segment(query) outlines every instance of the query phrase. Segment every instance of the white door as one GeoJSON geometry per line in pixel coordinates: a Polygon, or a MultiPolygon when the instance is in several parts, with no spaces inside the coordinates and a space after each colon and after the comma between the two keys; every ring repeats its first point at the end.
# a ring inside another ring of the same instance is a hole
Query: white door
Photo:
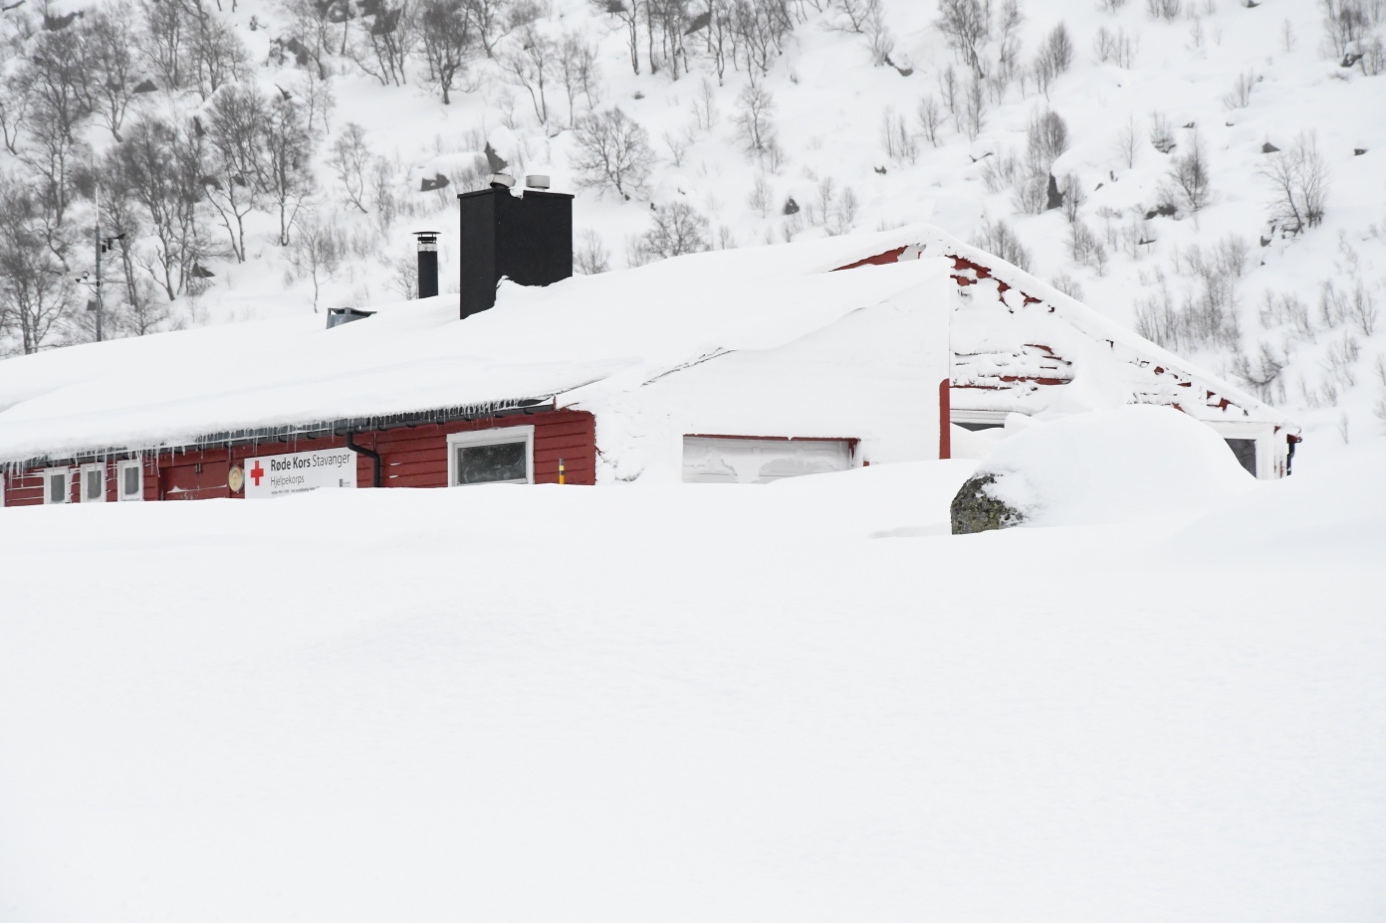
{"type": "Polygon", "coordinates": [[[781,478],[846,470],[852,467],[851,444],[847,439],[767,439],[685,436],[683,448],[683,481],[690,483],[767,483],[781,478]]]}

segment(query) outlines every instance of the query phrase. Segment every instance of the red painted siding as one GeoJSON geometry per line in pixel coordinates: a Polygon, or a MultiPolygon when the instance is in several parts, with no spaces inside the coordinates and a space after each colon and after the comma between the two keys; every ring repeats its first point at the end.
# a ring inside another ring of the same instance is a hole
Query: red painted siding
{"type": "Polygon", "coordinates": [[[39,505],[43,503],[44,493],[44,483],[42,468],[21,472],[7,473],[5,479],[5,506],[39,505]]]}
{"type": "MultiPolygon", "coordinates": [[[[534,427],[534,473],[536,483],[557,483],[559,459],[564,461],[566,484],[590,485],[595,483],[595,417],[584,411],[560,410],[443,424],[428,424],[356,435],[355,445],[378,452],[382,457],[382,479],[385,487],[447,487],[448,460],[447,435],[454,433],[528,425],[534,427]]],[[[218,449],[166,450],[144,460],[144,500],[178,500],[241,497],[243,493],[232,493],[228,486],[228,469],[246,458],[345,447],[345,438],[298,439],[218,449]]],[[[37,505],[43,503],[43,468],[37,468],[5,477],[5,506],[37,505]]],[[[372,487],[373,461],[366,455],[357,455],[357,486],[372,487]]],[[[107,501],[117,501],[116,459],[107,461],[107,501]]],[[[71,501],[81,499],[76,476],[71,479],[71,501]]]]}

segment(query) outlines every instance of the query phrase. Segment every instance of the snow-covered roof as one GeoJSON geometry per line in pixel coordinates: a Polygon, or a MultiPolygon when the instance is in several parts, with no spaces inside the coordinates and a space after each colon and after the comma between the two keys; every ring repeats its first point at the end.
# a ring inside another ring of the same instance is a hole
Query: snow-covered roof
{"type": "Polygon", "coordinates": [[[876,263],[942,257],[953,261],[953,278],[967,296],[952,322],[954,408],[1013,411],[1031,414],[1112,408],[1133,403],[1173,405],[1198,419],[1211,422],[1250,422],[1271,424],[1297,435],[1301,429],[1290,417],[1225,379],[1174,354],[1030,274],[978,248],[963,243],[933,227],[916,228],[916,243],[876,255],[876,263]]]}
{"type": "MultiPolygon", "coordinates": [[[[773,348],[835,323],[847,314],[940,278],[940,264],[961,257],[991,267],[989,285],[1005,282],[1015,291],[1003,297],[1024,305],[1023,292],[1061,316],[1075,329],[1195,378],[1263,415],[1281,414],[1190,366],[1030,276],[925,224],[885,232],[686,256],[632,270],[572,278],[540,289],[502,283],[495,308],[460,321],[454,295],[380,306],[374,317],[326,330],[322,315],[200,329],[72,347],[0,362],[0,461],[8,463],[195,444],[209,435],[375,419],[444,408],[481,415],[536,402],[564,405],[563,395],[580,388],[584,406],[611,390],[628,390],[710,355],[732,350],[773,348]],[[867,257],[897,251],[916,257],[850,272],[832,272],[867,257]]],[[[1006,344],[1017,338],[1014,331],[995,333],[1006,344]]]]}
{"type": "Polygon", "coordinates": [[[10,463],[104,452],[190,445],[212,434],[372,418],[445,407],[484,413],[553,398],[583,386],[584,401],[604,389],[628,389],[715,352],[776,347],[833,323],[853,311],[940,276],[938,265],[902,264],[869,272],[831,273],[852,258],[909,241],[919,235],[906,229],[870,235],[693,255],[627,271],[574,277],[540,289],[502,283],[495,308],[459,321],[456,295],[379,306],[372,317],[326,330],[322,315],[208,328],[71,347],[0,362],[0,460],[10,463]]]}

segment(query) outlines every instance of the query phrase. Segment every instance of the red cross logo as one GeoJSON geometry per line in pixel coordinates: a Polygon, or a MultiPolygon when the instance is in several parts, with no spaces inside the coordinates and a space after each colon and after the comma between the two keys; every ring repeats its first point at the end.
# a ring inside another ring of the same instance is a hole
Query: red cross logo
{"type": "Polygon", "coordinates": [[[260,486],[260,481],[265,473],[257,459],[253,468],[250,472],[250,475],[253,480],[256,487],[260,486]]]}

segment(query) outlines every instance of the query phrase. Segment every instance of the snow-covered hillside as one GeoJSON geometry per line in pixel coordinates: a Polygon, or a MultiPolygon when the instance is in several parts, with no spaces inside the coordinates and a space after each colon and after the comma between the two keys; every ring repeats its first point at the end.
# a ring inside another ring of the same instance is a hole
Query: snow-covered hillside
{"type": "Polygon", "coordinates": [[[88,4],[65,1],[8,8],[2,16],[5,221],[0,223],[3,320],[11,351],[92,337],[92,314],[75,309],[90,293],[70,278],[94,268],[90,235],[98,186],[104,191],[103,227],[131,229],[106,255],[106,300],[114,333],[306,313],[331,305],[391,302],[412,289],[412,230],[441,229],[444,289],[454,282],[453,193],[484,182],[487,143],[514,173],[550,172],[557,188],[575,191],[581,268],[615,268],[692,248],[742,246],[926,220],[999,252],[1126,323],[1302,414],[1319,448],[1370,438],[1386,427],[1386,349],[1378,329],[1386,299],[1386,106],[1380,105],[1386,8],[1380,0],[1121,0],[986,4],[969,0],[717,0],[590,3],[583,0],[440,0],[411,7],[332,0],[88,4]],[[161,245],[154,213],[137,201],[141,150],[150,174],[184,175],[197,214],[169,217],[161,245]],[[604,132],[623,131],[635,155],[621,172],[622,193],[581,167],[604,132]],[[279,182],[244,183],[271,154],[280,158],[279,182]],[[235,133],[259,120],[270,128],[257,147],[235,133]],[[166,133],[135,130],[159,118],[166,133]]]}

